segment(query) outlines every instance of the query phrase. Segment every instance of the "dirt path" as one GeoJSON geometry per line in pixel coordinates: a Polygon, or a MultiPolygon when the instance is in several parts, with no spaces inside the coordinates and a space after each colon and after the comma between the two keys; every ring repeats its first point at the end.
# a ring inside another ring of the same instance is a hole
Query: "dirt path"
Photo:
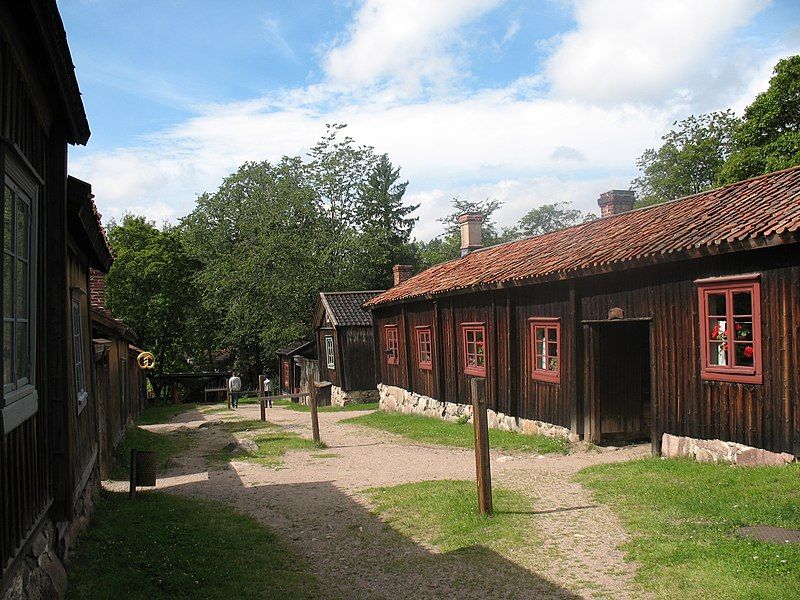
{"type": "MultiPolygon", "coordinates": [[[[176,464],[157,484],[160,490],[223,501],[263,523],[285,539],[293,551],[307,560],[311,570],[319,576],[331,598],[637,598],[643,596],[632,583],[632,567],[617,548],[626,538],[616,517],[607,507],[595,505],[583,487],[570,481],[573,474],[586,466],[647,455],[649,448],[635,447],[613,451],[579,452],[567,456],[491,453],[494,484],[520,491],[533,499],[533,513],[523,517],[530,520],[531,543],[523,554],[507,558],[484,548],[442,554],[399,534],[372,513],[362,491],[366,488],[429,480],[474,478],[474,456],[471,450],[415,444],[390,434],[339,422],[360,412],[320,413],[320,428],[328,450],[288,452],[279,470],[234,460],[226,469],[208,471],[203,455],[217,450],[232,438],[219,427],[200,425],[230,413],[207,415],[194,411],[178,415],[171,424],[148,426],[152,431],[197,428],[198,445],[177,459],[176,464]]],[[[268,420],[310,439],[309,414],[277,407],[268,410],[268,420]]],[[[258,406],[246,405],[236,412],[238,418],[258,419],[258,406]]]]}

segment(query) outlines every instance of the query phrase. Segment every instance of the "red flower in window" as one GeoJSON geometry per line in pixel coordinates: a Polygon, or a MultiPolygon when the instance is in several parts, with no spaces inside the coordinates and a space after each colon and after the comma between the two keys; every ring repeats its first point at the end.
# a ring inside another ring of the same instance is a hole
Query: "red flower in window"
{"type": "Polygon", "coordinates": [[[745,357],[749,358],[753,358],[754,351],[752,346],[746,346],[743,351],[745,357]]]}

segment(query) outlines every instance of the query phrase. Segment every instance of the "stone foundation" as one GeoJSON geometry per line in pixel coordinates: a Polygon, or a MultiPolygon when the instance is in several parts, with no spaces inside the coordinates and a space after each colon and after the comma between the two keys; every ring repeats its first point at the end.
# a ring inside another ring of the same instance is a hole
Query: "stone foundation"
{"type": "Polygon", "coordinates": [[[726,463],[744,466],[781,466],[792,462],[796,459],[792,454],[784,453],[777,453],[736,443],[719,440],[705,440],[673,435],[665,433],[662,437],[661,455],[667,458],[674,458],[681,457],[692,458],[700,462],[726,463]]]}
{"type": "Polygon", "coordinates": [[[353,404],[377,402],[379,398],[378,390],[357,390],[345,391],[336,385],[331,385],[331,404],[337,406],[344,406],[349,404],[353,404]]]}
{"type": "MultiPolygon", "coordinates": [[[[436,399],[414,393],[399,387],[378,384],[380,410],[408,414],[416,414],[441,419],[452,422],[472,422],[472,409],[471,405],[446,402],[441,402],[436,399]]],[[[531,435],[540,435],[563,438],[572,442],[579,441],[579,436],[567,428],[539,421],[518,418],[488,409],[487,414],[489,428],[531,435]]]]}
{"type": "Polygon", "coordinates": [[[19,558],[16,565],[12,569],[12,580],[2,596],[2,600],[50,599],[60,600],[67,597],[68,578],[63,564],[79,535],[87,525],[99,490],[99,474],[96,466],[75,506],[75,515],[71,521],[54,524],[51,519],[46,518],[39,532],[35,534],[31,540],[24,557],[19,558]]]}

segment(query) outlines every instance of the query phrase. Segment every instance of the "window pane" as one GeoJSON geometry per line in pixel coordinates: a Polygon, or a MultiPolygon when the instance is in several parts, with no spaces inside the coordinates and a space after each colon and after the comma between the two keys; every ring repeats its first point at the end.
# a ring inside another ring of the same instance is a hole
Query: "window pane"
{"type": "Polygon", "coordinates": [[[540,341],[544,339],[544,328],[540,327],[536,327],[535,330],[535,337],[536,341],[540,341]]]}
{"type": "Polygon", "coordinates": [[[547,361],[546,356],[542,355],[543,356],[537,356],[536,362],[537,368],[542,370],[546,370],[547,365],[547,361]]]}
{"type": "Polygon", "coordinates": [[[725,316],[727,311],[726,304],[726,297],[725,293],[716,293],[707,295],[708,301],[708,316],[725,316]]]}
{"type": "Polygon", "coordinates": [[[16,284],[16,308],[17,318],[28,318],[27,286],[28,282],[27,277],[28,273],[27,264],[19,259],[17,262],[17,271],[16,275],[17,279],[16,284]]]}
{"type": "Polygon", "coordinates": [[[752,367],[754,364],[754,351],[753,344],[747,343],[735,343],[735,357],[736,365],[741,366],[747,366],[752,367]]]}
{"type": "Polygon", "coordinates": [[[712,365],[723,365],[727,366],[729,364],[728,360],[727,343],[723,342],[711,342],[709,345],[709,363],[712,365]]]}
{"type": "Polygon", "coordinates": [[[708,337],[709,341],[725,341],[728,339],[727,332],[727,323],[726,319],[711,318],[709,320],[708,337]]]}
{"type": "Polygon", "coordinates": [[[13,252],[14,244],[13,234],[14,230],[13,226],[14,222],[13,210],[14,208],[14,198],[13,191],[7,186],[5,186],[4,191],[3,211],[4,213],[4,249],[13,252]]]}
{"type": "Polygon", "coordinates": [[[553,342],[557,341],[557,332],[556,328],[547,328],[548,336],[549,341],[553,342]]]}
{"type": "Polygon", "coordinates": [[[19,198],[17,206],[17,253],[18,257],[28,259],[30,223],[29,212],[29,206],[19,198]]]}
{"type": "Polygon", "coordinates": [[[16,371],[15,375],[17,380],[30,377],[30,365],[28,345],[29,338],[28,333],[28,325],[26,322],[18,323],[16,325],[16,337],[15,341],[16,347],[16,371]]]}
{"type": "Polygon", "coordinates": [[[752,333],[753,329],[751,320],[746,318],[736,318],[734,321],[734,339],[737,341],[753,341],[752,333]]]}
{"type": "Polygon", "coordinates": [[[476,330],[475,333],[475,337],[476,341],[481,342],[483,342],[483,331],[481,330],[476,330]]]}
{"type": "Polygon", "coordinates": [[[548,366],[548,370],[553,371],[558,371],[558,358],[556,357],[552,357],[549,359],[548,366]]]}
{"type": "Polygon", "coordinates": [[[558,350],[557,343],[553,342],[549,342],[548,345],[548,356],[551,357],[557,357],[558,353],[558,350]]]}
{"type": "Polygon", "coordinates": [[[14,293],[14,275],[13,271],[14,261],[13,257],[4,254],[3,269],[3,315],[6,317],[13,317],[14,311],[13,305],[14,293]]]}
{"type": "Polygon", "coordinates": [[[748,291],[744,292],[733,292],[733,307],[735,315],[752,315],[752,299],[751,292],[748,291]]]}
{"type": "Polygon", "coordinates": [[[13,370],[14,361],[13,363],[13,323],[6,323],[3,324],[3,364],[3,371],[4,375],[3,382],[4,384],[16,382],[15,381],[13,370]]]}

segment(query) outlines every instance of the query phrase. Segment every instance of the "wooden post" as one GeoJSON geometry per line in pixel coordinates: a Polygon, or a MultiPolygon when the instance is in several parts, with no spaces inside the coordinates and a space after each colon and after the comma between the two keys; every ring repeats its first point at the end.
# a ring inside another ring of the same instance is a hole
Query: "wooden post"
{"type": "Polygon", "coordinates": [[[319,389],[315,383],[309,397],[309,402],[312,426],[312,433],[313,439],[316,443],[320,443],[320,436],[317,406],[317,396],[319,389]]]}
{"type": "Polygon", "coordinates": [[[260,411],[261,421],[266,421],[266,410],[264,392],[264,374],[259,375],[259,388],[258,395],[260,407],[260,411]]]}
{"type": "Polygon", "coordinates": [[[474,433],[479,515],[493,516],[491,480],[486,392],[486,381],[482,378],[472,378],[470,383],[471,393],[474,433]]]}
{"type": "Polygon", "coordinates": [[[231,393],[230,386],[228,381],[227,379],[225,385],[226,391],[227,407],[229,411],[231,408],[231,393]]]}
{"type": "Polygon", "coordinates": [[[130,478],[129,497],[131,500],[135,499],[136,492],[137,468],[136,449],[130,449],[130,478]]]}

